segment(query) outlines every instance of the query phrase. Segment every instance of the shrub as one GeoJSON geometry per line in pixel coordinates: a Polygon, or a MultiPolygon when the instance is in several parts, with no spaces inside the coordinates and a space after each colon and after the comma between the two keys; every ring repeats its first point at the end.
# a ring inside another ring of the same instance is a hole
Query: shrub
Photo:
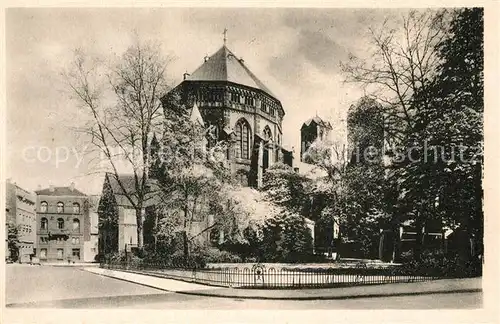
{"type": "Polygon", "coordinates": [[[262,241],[258,243],[258,259],[262,262],[291,262],[291,263],[307,261],[311,257],[313,249],[313,243],[311,233],[305,222],[304,218],[296,214],[286,212],[276,218],[266,220],[262,230],[262,241]]]}
{"type": "Polygon", "coordinates": [[[420,260],[417,261],[412,258],[410,253],[405,257],[409,259],[404,260],[403,264],[399,271],[413,274],[426,276],[447,277],[455,278],[480,276],[482,272],[482,264],[479,259],[475,259],[467,261],[462,260],[457,256],[446,257],[441,251],[423,251],[420,260]]]}
{"type": "Polygon", "coordinates": [[[171,266],[175,268],[204,268],[206,265],[206,261],[201,253],[195,252],[191,253],[187,258],[182,251],[178,251],[171,255],[171,266]]]}
{"type": "Polygon", "coordinates": [[[199,254],[204,260],[205,262],[210,263],[237,263],[242,261],[240,256],[237,255],[228,251],[220,250],[216,248],[210,247],[200,251],[199,254]]]}

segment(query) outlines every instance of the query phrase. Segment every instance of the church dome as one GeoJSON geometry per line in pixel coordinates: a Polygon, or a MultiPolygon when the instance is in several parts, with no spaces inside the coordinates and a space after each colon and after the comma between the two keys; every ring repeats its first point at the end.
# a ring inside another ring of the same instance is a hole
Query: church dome
{"type": "Polygon", "coordinates": [[[251,88],[260,90],[275,98],[276,97],[249,69],[244,63],[243,59],[240,59],[224,45],[215,53],[209,57],[205,58],[205,62],[190,75],[186,77],[185,81],[223,81],[246,86],[251,88]]]}

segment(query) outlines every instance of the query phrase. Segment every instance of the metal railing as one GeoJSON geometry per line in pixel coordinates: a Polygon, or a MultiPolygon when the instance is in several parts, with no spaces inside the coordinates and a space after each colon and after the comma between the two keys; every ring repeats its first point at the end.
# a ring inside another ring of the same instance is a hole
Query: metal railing
{"type": "Polygon", "coordinates": [[[100,266],[107,269],[112,269],[128,271],[160,277],[216,286],[238,288],[317,288],[340,287],[362,285],[418,282],[439,279],[439,277],[418,275],[407,273],[396,268],[390,269],[367,268],[366,265],[360,265],[354,268],[324,269],[296,269],[267,267],[261,264],[256,264],[251,267],[229,267],[218,269],[193,269],[165,267],[161,264],[147,263],[136,264],[118,263],[104,263],[100,266]]]}

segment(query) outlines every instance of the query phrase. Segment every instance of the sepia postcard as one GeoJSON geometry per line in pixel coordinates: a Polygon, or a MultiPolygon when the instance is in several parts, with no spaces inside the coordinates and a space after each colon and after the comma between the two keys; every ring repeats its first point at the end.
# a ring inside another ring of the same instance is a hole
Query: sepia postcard
{"type": "Polygon", "coordinates": [[[497,18],[498,6],[493,0],[480,3],[379,3],[286,4],[174,4],[77,4],[24,7],[12,4],[4,9],[5,107],[3,125],[1,207],[5,209],[4,288],[3,311],[5,323],[58,322],[249,322],[386,322],[497,322],[497,221],[492,210],[495,136],[494,116],[498,65],[497,18]]]}

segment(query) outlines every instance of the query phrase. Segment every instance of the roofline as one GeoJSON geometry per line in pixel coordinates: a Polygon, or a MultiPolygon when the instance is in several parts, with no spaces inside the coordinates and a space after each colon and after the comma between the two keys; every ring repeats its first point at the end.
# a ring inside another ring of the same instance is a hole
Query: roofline
{"type": "Polygon", "coordinates": [[[276,98],[276,97],[261,89],[248,86],[230,81],[216,80],[218,81],[202,80],[182,80],[180,83],[168,92],[162,98],[168,95],[168,94],[184,84],[188,82],[201,83],[217,84],[218,83],[224,85],[224,84],[228,84],[241,87],[258,92],[259,92],[266,95],[270,97],[278,103],[285,117],[286,113],[280,100],[276,98]]]}
{"type": "Polygon", "coordinates": [[[89,196],[85,194],[81,195],[51,195],[37,194],[37,196],[48,197],[78,197],[87,198],[87,200],[89,196]]]}

